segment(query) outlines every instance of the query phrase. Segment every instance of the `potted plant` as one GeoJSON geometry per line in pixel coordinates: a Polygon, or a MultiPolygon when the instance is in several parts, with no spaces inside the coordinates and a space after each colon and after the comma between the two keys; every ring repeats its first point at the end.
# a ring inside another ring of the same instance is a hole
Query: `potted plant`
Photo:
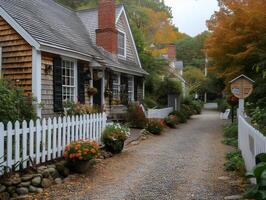
{"type": "Polygon", "coordinates": [[[87,91],[89,97],[90,96],[95,96],[93,95],[97,94],[98,91],[97,88],[91,87],[89,87],[87,91]]]}
{"type": "Polygon", "coordinates": [[[176,128],[176,126],[178,123],[177,117],[174,115],[169,115],[169,116],[164,119],[164,120],[166,124],[169,128],[176,128]]]}
{"type": "Polygon", "coordinates": [[[103,134],[102,139],[103,142],[107,151],[111,151],[110,152],[115,154],[120,153],[123,149],[125,140],[129,137],[130,133],[130,129],[128,127],[120,125],[121,124],[115,123],[113,124],[107,125],[107,126],[103,134]]]}
{"type": "Polygon", "coordinates": [[[69,168],[75,172],[81,173],[85,173],[91,166],[91,160],[97,158],[99,154],[99,146],[97,142],[93,141],[76,141],[65,147],[64,157],[68,162],[69,168]]]}
{"type": "Polygon", "coordinates": [[[149,132],[155,135],[160,135],[162,133],[164,126],[164,120],[150,120],[147,124],[145,129],[149,132]]]}

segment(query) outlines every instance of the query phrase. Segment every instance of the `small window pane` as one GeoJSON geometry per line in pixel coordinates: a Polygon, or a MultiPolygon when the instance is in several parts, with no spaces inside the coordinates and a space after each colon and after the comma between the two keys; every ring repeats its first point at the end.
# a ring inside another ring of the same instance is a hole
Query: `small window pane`
{"type": "Polygon", "coordinates": [[[63,100],[66,101],[74,101],[75,91],[75,84],[74,67],[74,62],[72,61],[68,61],[64,60],[62,63],[62,79],[63,84],[62,88],[63,92],[63,100]]]}
{"type": "Polygon", "coordinates": [[[125,34],[121,32],[118,32],[118,55],[125,56],[125,34]]]}

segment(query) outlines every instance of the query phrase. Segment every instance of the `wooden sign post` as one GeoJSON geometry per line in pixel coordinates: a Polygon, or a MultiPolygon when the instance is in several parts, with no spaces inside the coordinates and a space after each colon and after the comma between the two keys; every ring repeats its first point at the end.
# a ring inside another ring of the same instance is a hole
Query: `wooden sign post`
{"type": "Polygon", "coordinates": [[[230,80],[231,86],[231,91],[234,96],[238,98],[239,98],[239,113],[242,114],[244,113],[244,99],[250,96],[253,90],[253,86],[254,82],[253,80],[244,75],[241,75],[239,76],[231,81],[230,80]]]}

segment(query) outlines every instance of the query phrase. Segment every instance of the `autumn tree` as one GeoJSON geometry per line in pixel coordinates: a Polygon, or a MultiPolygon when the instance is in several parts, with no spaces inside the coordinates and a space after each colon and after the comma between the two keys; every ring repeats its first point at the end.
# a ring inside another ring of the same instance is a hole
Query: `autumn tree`
{"type": "Polygon", "coordinates": [[[254,78],[257,76],[266,75],[266,25],[265,27],[266,19],[266,7],[265,0],[219,0],[220,10],[214,14],[208,22],[208,26],[211,33],[210,37],[207,40],[205,48],[207,53],[212,59],[212,65],[219,75],[224,78],[227,82],[239,74],[244,73],[254,78]]]}

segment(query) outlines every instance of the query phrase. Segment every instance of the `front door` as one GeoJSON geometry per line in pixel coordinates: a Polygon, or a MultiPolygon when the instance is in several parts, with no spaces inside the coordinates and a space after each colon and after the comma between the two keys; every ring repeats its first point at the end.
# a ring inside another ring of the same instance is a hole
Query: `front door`
{"type": "Polygon", "coordinates": [[[96,93],[93,97],[93,105],[101,106],[102,104],[101,93],[102,95],[102,80],[100,79],[96,80],[94,80],[93,83],[93,87],[97,89],[97,95],[96,93]]]}

